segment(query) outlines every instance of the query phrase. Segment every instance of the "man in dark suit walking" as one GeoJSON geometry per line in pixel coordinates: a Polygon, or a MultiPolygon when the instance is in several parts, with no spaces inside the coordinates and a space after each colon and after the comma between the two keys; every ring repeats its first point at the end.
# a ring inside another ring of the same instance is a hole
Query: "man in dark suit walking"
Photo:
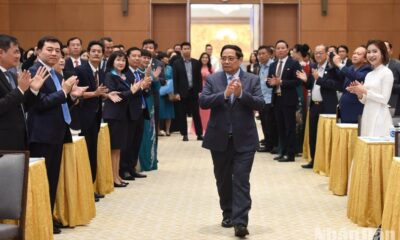
{"type": "Polygon", "coordinates": [[[305,165],[302,165],[303,168],[313,168],[316,146],[318,122],[320,114],[335,114],[338,103],[336,91],[341,90],[341,81],[335,67],[330,64],[328,60],[328,48],[323,45],[317,45],[314,53],[317,65],[312,71],[312,72],[307,79],[305,71],[297,72],[297,76],[301,79],[306,82],[307,88],[311,90],[311,98],[309,114],[309,139],[311,162],[305,165]]]}
{"type": "MultiPolygon", "coordinates": [[[[82,95],[87,88],[77,87],[77,77],[73,76],[64,81],[61,75],[55,71],[53,67],[58,61],[61,54],[61,43],[56,37],[42,37],[37,44],[38,52],[38,60],[29,70],[33,76],[37,72],[40,67],[44,66],[50,74],[49,78],[39,90],[39,100],[32,109],[28,112],[28,124],[30,151],[32,157],[44,157],[48,176],[50,194],[51,208],[53,212],[56,195],[60,169],[62,150],[64,142],[72,142],[72,137],[69,128],[71,120],[68,104],[73,104],[76,99],[82,95]]],[[[59,233],[61,232],[56,223],[53,227],[53,233],[59,233]]]]}
{"type": "Polygon", "coordinates": [[[18,40],[12,36],[1,34],[0,37],[0,124],[1,128],[0,133],[0,150],[24,150],[28,149],[27,134],[26,128],[25,113],[37,100],[38,91],[48,75],[45,69],[40,69],[37,75],[32,80],[30,73],[25,71],[20,74],[18,78],[8,70],[15,67],[19,64],[20,54],[18,44],[18,40]]]}
{"type": "Polygon", "coordinates": [[[202,136],[203,132],[201,120],[199,112],[199,105],[198,100],[202,87],[201,65],[198,60],[191,58],[191,46],[189,42],[183,42],[181,45],[182,58],[177,59],[173,64],[174,93],[178,96],[179,102],[177,112],[177,117],[179,122],[180,132],[183,137],[183,141],[188,141],[187,118],[186,120],[187,113],[191,114],[194,122],[196,134],[198,140],[203,140],[202,136]]]}
{"type": "Polygon", "coordinates": [[[297,71],[301,71],[301,67],[299,63],[288,56],[289,51],[287,42],[283,40],[279,40],[275,45],[277,60],[271,64],[268,76],[267,84],[273,87],[273,91],[272,102],[274,106],[278,128],[279,140],[281,148],[281,154],[273,159],[282,162],[293,162],[295,159],[295,154],[296,108],[298,104],[298,97],[296,87],[300,85],[301,80],[297,78],[296,73],[297,71]]]}
{"type": "Polygon", "coordinates": [[[200,97],[200,106],[204,109],[211,109],[211,115],[205,135],[203,147],[211,150],[217,187],[220,200],[220,206],[223,212],[223,219],[221,225],[224,227],[230,227],[234,226],[236,236],[243,237],[249,234],[247,229],[248,221],[248,214],[251,207],[250,186],[249,179],[256,149],[258,146],[258,136],[254,116],[254,111],[260,111],[264,105],[263,97],[261,91],[259,77],[253,74],[246,73],[239,68],[243,60],[243,54],[240,48],[235,45],[225,45],[221,51],[221,60],[223,71],[208,76],[202,93],[200,97]]]}

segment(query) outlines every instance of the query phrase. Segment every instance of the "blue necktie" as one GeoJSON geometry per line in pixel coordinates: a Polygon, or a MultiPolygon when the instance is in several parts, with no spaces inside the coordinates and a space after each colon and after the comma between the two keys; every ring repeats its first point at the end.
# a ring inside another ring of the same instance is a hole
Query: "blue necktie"
{"type": "Polygon", "coordinates": [[[12,78],[12,74],[8,71],[4,72],[4,73],[6,76],[9,83],[11,87],[11,89],[15,89],[16,87],[16,85],[13,76],[12,78]]]}
{"type": "MultiPolygon", "coordinates": [[[[67,103],[64,103],[60,106],[62,106],[63,117],[65,122],[68,124],[72,123],[71,122],[71,118],[69,110],[68,105],[67,103]]],[[[50,73],[51,77],[56,87],[57,92],[58,91],[62,90],[61,85],[57,76],[53,68],[52,70],[51,68],[50,73]]]]}
{"type": "MultiPolygon", "coordinates": [[[[140,80],[140,76],[138,72],[139,71],[135,71],[134,73],[135,79],[135,83],[139,81],[140,80]]],[[[145,108],[146,104],[145,106],[145,100],[143,96],[143,94],[141,94],[141,98],[142,108],[145,108]]]]}

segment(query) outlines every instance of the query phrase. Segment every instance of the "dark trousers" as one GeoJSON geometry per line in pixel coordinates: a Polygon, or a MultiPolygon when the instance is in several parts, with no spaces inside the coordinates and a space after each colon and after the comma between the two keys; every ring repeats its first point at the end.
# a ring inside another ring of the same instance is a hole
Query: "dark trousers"
{"type": "Polygon", "coordinates": [[[138,120],[129,120],[126,131],[128,132],[127,136],[126,141],[123,148],[121,148],[121,157],[120,172],[127,172],[133,174],[135,170],[138,160],[139,152],[143,134],[144,128],[144,117],[142,113],[138,120]]]}
{"type": "Polygon", "coordinates": [[[312,161],[313,163],[316,149],[317,132],[319,117],[320,114],[323,113],[324,108],[322,103],[318,104],[311,104],[309,114],[310,114],[309,119],[309,137],[310,153],[312,161]]]}
{"type": "Polygon", "coordinates": [[[59,177],[61,161],[62,156],[63,144],[56,144],[34,143],[30,143],[30,157],[44,157],[49,185],[50,198],[51,206],[51,210],[53,213],[55,202],[56,196],[59,177]]]}
{"type": "Polygon", "coordinates": [[[187,118],[186,120],[187,114],[191,114],[193,119],[196,133],[197,136],[201,136],[203,132],[201,120],[199,112],[199,110],[198,95],[193,90],[190,90],[188,95],[186,98],[182,98],[179,105],[179,113],[178,115],[179,119],[180,131],[181,135],[188,135],[187,118]]]}
{"type": "Polygon", "coordinates": [[[91,123],[93,124],[89,125],[87,129],[82,129],[80,135],[80,136],[84,136],[86,141],[88,152],[89,157],[92,176],[92,181],[95,182],[97,173],[97,156],[98,136],[100,128],[100,122],[99,116],[101,119],[101,115],[97,114],[95,120],[91,123]]]}
{"type": "Polygon", "coordinates": [[[296,132],[296,106],[289,106],[281,104],[283,100],[281,96],[277,96],[276,99],[275,110],[275,114],[278,127],[279,141],[281,148],[282,146],[281,154],[286,155],[290,158],[294,158],[295,154],[296,132]]]}
{"type": "Polygon", "coordinates": [[[228,142],[227,150],[222,152],[216,151],[211,151],[214,167],[214,174],[216,179],[216,183],[220,201],[220,206],[223,212],[223,218],[230,217],[235,225],[240,224],[247,226],[248,222],[248,214],[251,208],[250,185],[249,179],[255,152],[244,152],[240,153],[235,151],[232,138],[228,142]]]}
{"type": "Polygon", "coordinates": [[[271,149],[274,147],[278,146],[278,135],[275,117],[274,108],[272,104],[265,104],[263,110],[259,112],[260,116],[261,123],[262,129],[264,136],[265,141],[265,145],[267,149],[271,149]]]}

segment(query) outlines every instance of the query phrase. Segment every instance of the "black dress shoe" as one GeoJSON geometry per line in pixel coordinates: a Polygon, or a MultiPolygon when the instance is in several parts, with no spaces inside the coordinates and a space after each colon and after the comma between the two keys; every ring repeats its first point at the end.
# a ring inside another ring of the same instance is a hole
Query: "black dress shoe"
{"type": "Polygon", "coordinates": [[[257,152],[269,152],[272,150],[268,148],[264,146],[265,147],[259,147],[257,150],[257,152]]]}
{"type": "Polygon", "coordinates": [[[278,153],[278,149],[276,148],[271,148],[273,149],[269,152],[272,154],[277,154],[278,153]]]}
{"type": "Polygon", "coordinates": [[[129,182],[127,182],[121,181],[121,185],[122,184],[126,186],[129,185],[129,182]]]}
{"type": "Polygon", "coordinates": [[[201,140],[202,141],[203,140],[203,136],[202,135],[198,135],[197,138],[197,140],[201,140]]]}
{"type": "Polygon", "coordinates": [[[182,140],[185,141],[189,141],[188,136],[186,135],[184,135],[182,140]]]}
{"type": "Polygon", "coordinates": [[[60,234],[61,233],[61,229],[53,225],[53,234],[60,234]]]}
{"type": "Polygon", "coordinates": [[[53,226],[57,228],[65,228],[61,223],[55,220],[53,220],[53,226]]]}
{"type": "Polygon", "coordinates": [[[312,169],[313,167],[313,162],[310,162],[310,163],[302,165],[302,168],[308,169],[312,169]]]}
{"type": "Polygon", "coordinates": [[[101,194],[95,193],[94,193],[94,196],[97,198],[103,198],[106,196],[101,194]]]}
{"type": "Polygon", "coordinates": [[[99,202],[101,200],[99,198],[95,198],[95,202],[99,202]]]}
{"type": "Polygon", "coordinates": [[[233,224],[231,218],[224,218],[221,223],[221,226],[225,228],[229,228],[233,227],[233,224]]]}
{"type": "Polygon", "coordinates": [[[279,160],[284,158],[284,155],[280,155],[272,159],[274,160],[278,160],[279,162],[279,160]]]}
{"type": "Polygon", "coordinates": [[[135,180],[135,177],[128,172],[124,172],[121,174],[121,178],[124,180],[131,181],[135,180]]]}
{"type": "Polygon", "coordinates": [[[127,185],[120,183],[122,184],[114,183],[114,187],[116,188],[120,188],[128,186],[127,185]]]}
{"type": "Polygon", "coordinates": [[[249,232],[246,226],[242,225],[235,225],[234,228],[235,232],[235,236],[243,238],[247,235],[249,235],[249,232]]]}
{"type": "Polygon", "coordinates": [[[295,158],[293,157],[284,156],[284,157],[278,160],[278,162],[294,162],[295,160],[295,158]]]}
{"type": "Polygon", "coordinates": [[[132,175],[133,176],[136,178],[147,178],[147,175],[136,172],[131,173],[132,175]]]}

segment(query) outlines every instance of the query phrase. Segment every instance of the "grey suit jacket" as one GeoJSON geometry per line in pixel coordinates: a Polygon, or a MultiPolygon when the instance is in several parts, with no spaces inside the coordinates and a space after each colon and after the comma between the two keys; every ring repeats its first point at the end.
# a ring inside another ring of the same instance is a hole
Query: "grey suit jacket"
{"type": "Polygon", "coordinates": [[[264,103],[260,85],[260,81],[258,76],[253,74],[248,73],[241,70],[239,76],[242,86],[242,97],[236,99],[232,104],[229,99],[225,99],[224,94],[227,84],[227,80],[225,72],[217,72],[208,76],[199,100],[200,107],[204,109],[211,109],[211,113],[204,139],[202,147],[216,151],[226,151],[230,133],[230,124],[232,127],[232,131],[234,148],[238,152],[248,152],[255,151],[259,144],[258,139],[258,135],[254,115],[254,111],[262,110],[264,103]]]}

